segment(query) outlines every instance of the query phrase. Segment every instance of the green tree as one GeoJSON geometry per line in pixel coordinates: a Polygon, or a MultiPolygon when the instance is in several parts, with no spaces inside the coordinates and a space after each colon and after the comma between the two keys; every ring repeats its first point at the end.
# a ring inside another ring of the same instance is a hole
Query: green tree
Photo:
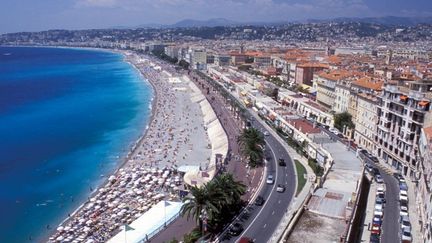
{"type": "Polygon", "coordinates": [[[192,216],[194,220],[198,223],[200,223],[200,217],[202,212],[207,212],[210,216],[217,212],[219,207],[217,206],[221,203],[218,201],[221,197],[213,198],[211,196],[212,193],[214,195],[215,192],[211,192],[207,189],[212,189],[206,183],[203,187],[192,187],[190,191],[192,196],[184,198],[184,203],[181,209],[181,215],[187,215],[187,220],[192,216]]]}
{"type": "Polygon", "coordinates": [[[352,121],[352,115],[347,112],[341,112],[343,113],[338,113],[334,115],[334,127],[335,127],[341,131],[343,131],[343,130],[345,126],[350,129],[352,129],[354,128],[354,124],[352,121]]]}
{"type": "Polygon", "coordinates": [[[238,138],[237,141],[240,147],[241,153],[249,159],[248,163],[251,167],[255,167],[261,164],[264,156],[264,153],[262,148],[265,144],[265,140],[261,132],[253,127],[249,129],[244,129],[238,138]]]}

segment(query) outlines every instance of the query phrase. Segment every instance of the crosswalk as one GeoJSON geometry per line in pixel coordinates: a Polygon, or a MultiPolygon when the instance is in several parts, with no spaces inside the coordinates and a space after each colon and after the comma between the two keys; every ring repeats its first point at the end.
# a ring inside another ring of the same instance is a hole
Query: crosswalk
{"type": "Polygon", "coordinates": [[[375,165],[380,168],[383,172],[389,175],[392,175],[394,172],[392,169],[380,163],[376,164],[375,165]]]}

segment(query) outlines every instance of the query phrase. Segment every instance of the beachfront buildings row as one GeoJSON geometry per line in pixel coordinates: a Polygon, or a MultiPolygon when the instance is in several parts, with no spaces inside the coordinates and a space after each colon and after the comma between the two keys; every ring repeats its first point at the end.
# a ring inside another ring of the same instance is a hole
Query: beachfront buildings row
{"type": "Polygon", "coordinates": [[[411,52],[405,56],[398,51],[382,51],[367,53],[359,53],[354,50],[346,50],[336,53],[324,48],[301,48],[286,50],[240,48],[236,50],[217,51],[210,47],[182,46],[186,50],[180,53],[187,53],[183,58],[192,64],[192,68],[208,72],[212,77],[222,80],[237,90],[245,105],[254,107],[270,120],[282,127],[299,141],[312,144],[307,150],[309,154],[324,166],[326,155],[315,146],[311,138],[315,128],[305,126],[301,119],[305,118],[330,127],[334,126],[334,114],[348,112],[351,116],[355,128],[342,131],[348,139],[378,158],[380,162],[392,167],[415,183],[418,209],[424,242],[431,238],[432,194],[430,180],[432,173],[432,163],[430,154],[432,131],[432,123],[430,107],[432,100],[432,64],[418,60],[428,58],[411,52]],[[276,77],[282,81],[282,86],[270,81],[276,77]],[[199,65],[203,60],[203,49],[206,56],[206,65],[199,65]],[[294,92],[293,86],[302,87],[302,92],[294,92]]]}

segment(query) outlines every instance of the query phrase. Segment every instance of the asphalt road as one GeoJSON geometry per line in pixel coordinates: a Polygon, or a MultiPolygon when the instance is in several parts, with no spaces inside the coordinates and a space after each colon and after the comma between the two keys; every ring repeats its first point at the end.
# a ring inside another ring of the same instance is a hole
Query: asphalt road
{"type": "MultiPolygon", "coordinates": [[[[231,237],[226,234],[222,237],[223,242],[234,242],[243,237],[253,238],[255,242],[268,242],[271,236],[276,229],[283,215],[287,210],[295,192],[296,179],[294,171],[294,164],[287,152],[271,133],[268,133],[271,135],[265,136],[266,143],[267,171],[267,175],[262,179],[266,180],[268,174],[272,174],[275,179],[275,183],[271,185],[267,184],[264,185],[259,193],[259,195],[263,196],[266,200],[263,206],[251,205],[247,210],[249,213],[239,220],[243,226],[244,230],[238,237],[231,237]],[[276,191],[276,186],[279,184],[284,184],[286,188],[285,192],[281,193],[276,191]],[[283,158],[286,163],[285,167],[277,165],[279,158],[283,158]]],[[[254,127],[262,131],[266,131],[265,127],[254,119],[251,119],[254,127]]]]}
{"type": "MultiPolygon", "coordinates": [[[[385,195],[386,203],[384,209],[384,214],[382,226],[381,231],[382,231],[381,238],[381,243],[391,243],[400,242],[399,233],[399,197],[398,199],[399,191],[399,186],[398,182],[394,176],[389,174],[378,166],[367,157],[366,156],[362,156],[368,163],[379,170],[384,182],[386,189],[385,195]]],[[[371,222],[365,222],[366,224],[371,222]]]]}

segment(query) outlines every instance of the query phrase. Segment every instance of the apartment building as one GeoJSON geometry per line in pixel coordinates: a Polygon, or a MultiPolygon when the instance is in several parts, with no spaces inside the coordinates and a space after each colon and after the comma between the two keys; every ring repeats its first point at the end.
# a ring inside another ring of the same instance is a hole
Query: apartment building
{"type": "Polygon", "coordinates": [[[421,161],[420,172],[420,176],[416,190],[416,201],[418,205],[418,211],[421,228],[421,231],[424,242],[432,242],[432,126],[430,126],[422,129],[419,141],[419,150],[421,161]]]}
{"type": "Polygon", "coordinates": [[[335,84],[335,93],[336,97],[332,110],[336,113],[340,113],[348,111],[351,93],[350,90],[351,82],[342,80],[341,82],[335,84]]]}
{"type": "Polygon", "coordinates": [[[419,81],[404,81],[394,82],[386,84],[380,99],[378,110],[378,121],[377,134],[374,141],[378,144],[378,155],[382,160],[403,173],[412,177],[418,176],[417,172],[420,166],[419,159],[420,155],[418,145],[421,129],[428,126],[432,125],[430,106],[432,98],[432,80],[423,80],[419,81]]]}
{"type": "Polygon", "coordinates": [[[193,69],[202,70],[206,69],[207,59],[207,53],[205,49],[192,49],[191,52],[191,63],[190,61],[191,66],[193,69]]]}
{"type": "MultiPolygon", "coordinates": [[[[317,91],[317,102],[322,105],[331,110],[334,108],[336,97],[337,97],[336,92],[336,84],[340,83],[343,80],[349,77],[354,76],[354,74],[348,71],[344,70],[332,70],[330,71],[326,71],[320,72],[314,76],[313,82],[314,82],[313,86],[317,91]]],[[[341,99],[348,100],[348,98],[344,96],[346,96],[346,91],[341,89],[341,99]]],[[[347,102],[346,106],[348,105],[348,101],[347,102]]]]}
{"type": "Polygon", "coordinates": [[[373,154],[376,154],[377,147],[374,139],[376,132],[378,118],[377,114],[378,98],[372,94],[360,93],[356,95],[357,99],[357,114],[354,120],[353,119],[355,126],[354,139],[357,145],[367,150],[373,154]]]}
{"type": "Polygon", "coordinates": [[[310,86],[312,86],[312,81],[314,73],[316,73],[328,68],[328,65],[323,64],[319,63],[303,63],[297,65],[295,70],[295,82],[298,84],[304,84],[310,86]]]}

